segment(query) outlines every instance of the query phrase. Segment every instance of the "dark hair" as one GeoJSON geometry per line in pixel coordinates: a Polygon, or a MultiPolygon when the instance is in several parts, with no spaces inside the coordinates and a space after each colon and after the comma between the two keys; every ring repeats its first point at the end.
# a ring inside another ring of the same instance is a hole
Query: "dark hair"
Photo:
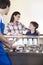
{"type": "Polygon", "coordinates": [[[39,25],[38,24],[37,22],[33,21],[29,22],[36,28],[34,29],[37,29],[39,25]]]}
{"type": "Polygon", "coordinates": [[[7,6],[10,7],[10,0],[0,0],[0,7],[1,9],[5,9],[7,6]]]}
{"type": "Polygon", "coordinates": [[[10,22],[14,22],[14,14],[15,16],[19,14],[20,15],[21,15],[20,12],[16,11],[12,14],[10,22]]]}

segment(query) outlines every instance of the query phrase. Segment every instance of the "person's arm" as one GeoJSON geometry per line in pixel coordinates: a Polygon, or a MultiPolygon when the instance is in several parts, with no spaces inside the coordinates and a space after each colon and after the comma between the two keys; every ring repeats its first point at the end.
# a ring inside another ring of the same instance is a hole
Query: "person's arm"
{"type": "Polygon", "coordinates": [[[8,43],[9,45],[9,41],[0,33],[0,41],[5,42],[3,43],[8,43]]]}
{"type": "Polygon", "coordinates": [[[0,41],[8,47],[11,48],[13,48],[12,45],[14,42],[15,41],[11,41],[7,40],[0,32],[0,41]]]}
{"type": "Polygon", "coordinates": [[[25,34],[30,30],[26,27],[24,26],[26,25],[21,24],[22,28],[22,32],[24,33],[21,34],[25,34]]]}

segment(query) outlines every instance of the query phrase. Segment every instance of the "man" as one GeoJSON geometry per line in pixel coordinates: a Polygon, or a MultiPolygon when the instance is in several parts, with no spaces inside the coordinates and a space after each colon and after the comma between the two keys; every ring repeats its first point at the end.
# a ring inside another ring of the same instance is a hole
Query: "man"
{"type": "Polygon", "coordinates": [[[10,5],[10,0],[0,0],[0,65],[11,65],[11,63],[6,54],[3,48],[3,44],[2,46],[3,43],[10,48],[11,48],[11,42],[9,41],[5,38],[4,39],[3,33],[4,35],[4,25],[5,27],[2,15],[7,15],[9,11],[10,5]]]}

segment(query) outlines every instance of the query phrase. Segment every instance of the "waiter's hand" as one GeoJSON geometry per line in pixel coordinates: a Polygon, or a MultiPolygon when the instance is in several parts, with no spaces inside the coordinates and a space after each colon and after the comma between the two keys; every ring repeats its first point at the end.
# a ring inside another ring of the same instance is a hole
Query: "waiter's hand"
{"type": "Polygon", "coordinates": [[[10,40],[9,43],[11,49],[17,48],[14,46],[13,45],[15,41],[14,40],[10,40]]]}

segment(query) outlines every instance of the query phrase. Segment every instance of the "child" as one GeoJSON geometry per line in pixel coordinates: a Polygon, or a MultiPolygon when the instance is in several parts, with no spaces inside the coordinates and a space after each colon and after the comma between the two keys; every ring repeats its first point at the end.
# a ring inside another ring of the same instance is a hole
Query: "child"
{"type": "Polygon", "coordinates": [[[25,34],[28,35],[38,36],[38,32],[36,30],[38,27],[39,26],[38,23],[37,23],[33,21],[31,23],[30,21],[29,29],[30,31],[25,34]]]}
{"type": "MultiPolygon", "coordinates": [[[[36,29],[37,29],[39,25],[38,24],[37,22],[33,21],[31,21],[29,27],[30,32],[29,30],[26,34],[26,35],[33,36],[38,36],[39,34],[36,29]]],[[[30,46],[31,45],[37,45],[37,39],[29,39],[30,46]]]]}

